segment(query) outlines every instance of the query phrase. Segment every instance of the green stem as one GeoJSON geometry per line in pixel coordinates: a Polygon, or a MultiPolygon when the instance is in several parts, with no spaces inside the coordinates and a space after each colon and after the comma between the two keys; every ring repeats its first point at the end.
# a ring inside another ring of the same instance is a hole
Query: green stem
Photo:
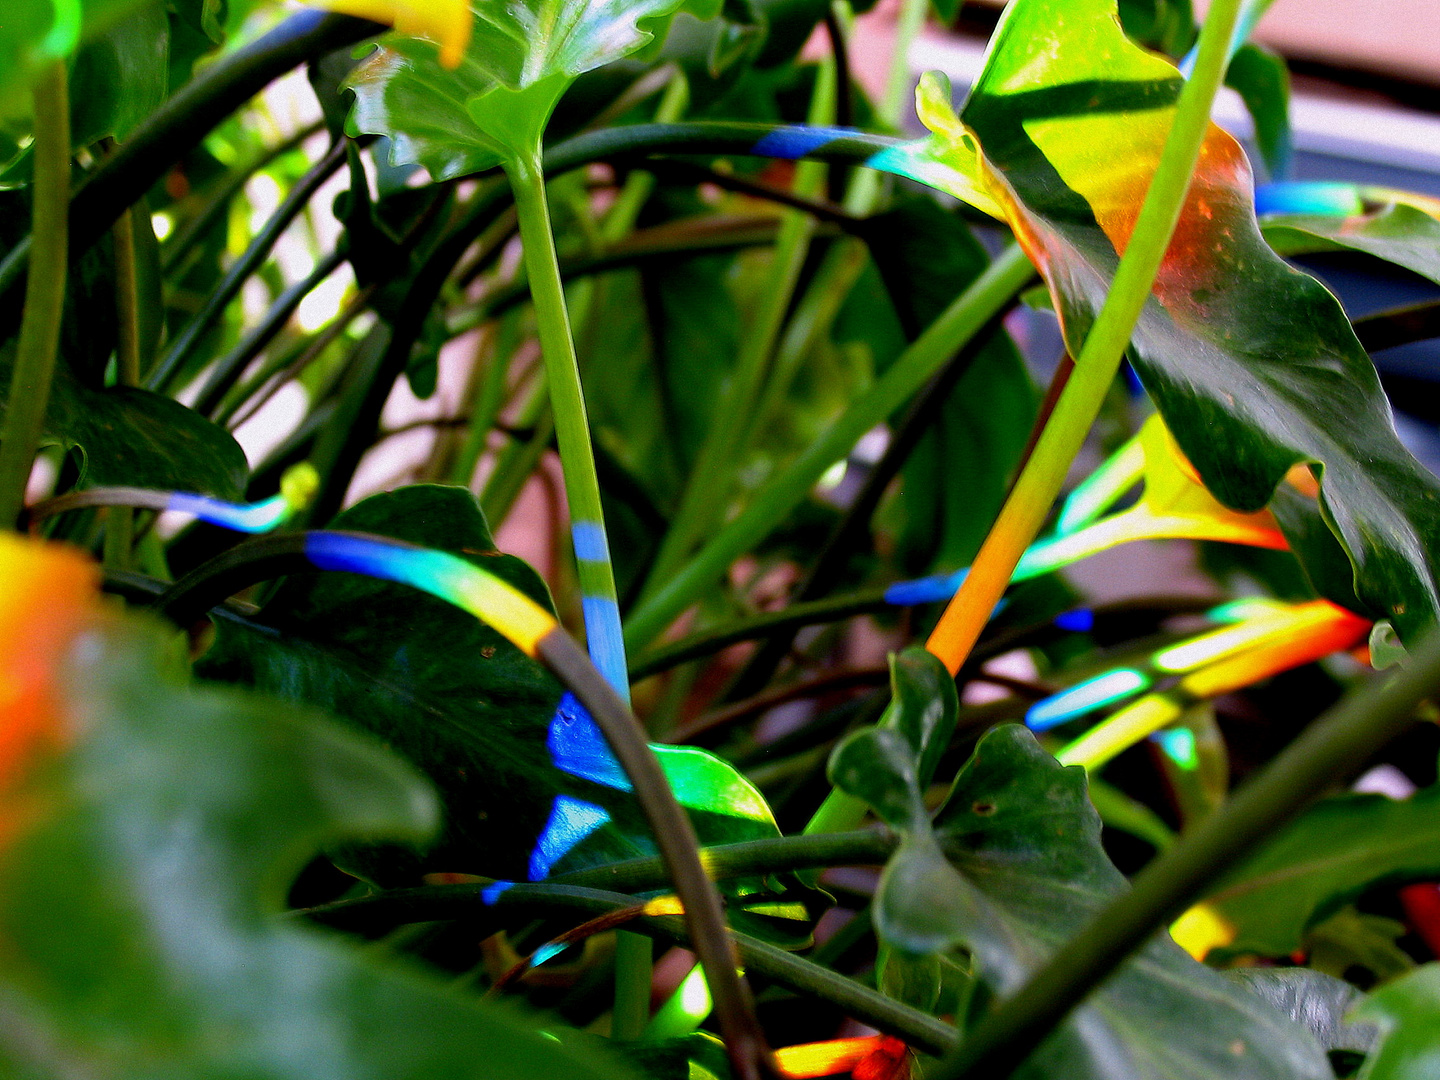
{"type": "MultiPolygon", "coordinates": [[[[679,566],[723,514],[745,458],[747,437],[771,367],[771,358],[808,254],[815,227],[814,218],[799,210],[784,212],[768,276],[761,285],[757,310],[748,327],[724,396],[711,418],[676,513],[660,547],[642,591],[642,601],[675,573],[679,566]]],[[[832,124],[836,91],[834,63],[821,64],[806,121],[813,125],[832,124]]],[[[797,165],[793,187],[795,193],[811,197],[823,189],[825,165],[806,160],[797,165]]]]}
{"type": "Polygon", "coordinates": [[[653,641],[695,598],[722,575],[732,561],[767,535],[793,508],[803,501],[826,470],[849,452],[861,436],[894,412],[1033,277],[1033,268],[1017,246],[1003,252],[969,288],[965,290],[860,398],[790,466],[759,490],[749,506],[725,527],[650,599],[637,607],[627,628],[626,641],[634,649],[653,641]]]}
{"type": "Polygon", "coordinates": [[[68,249],[68,214],[71,164],[67,72],[63,62],[56,61],[42,70],[34,87],[34,166],[32,243],[22,321],[3,427],[0,431],[0,527],[13,527],[23,506],[26,487],[43,429],[56,361],[66,288],[68,249]]]}
{"type": "Polygon", "coordinates": [[[624,700],[630,700],[616,591],[577,360],[550,223],[541,158],[538,146],[532,153],[511,159],[505,164],[516,200],[517,217],[544,361],[570,515],[588,641],[594,661],[624,700]]]}
{"type": "MultiPolygon", "coordinates": [[[[139,312],[134,223],[133,213],[127,209],[117,220],[113,230],[117,330],[116,363],[117,384],[121,386],[137,386],[140,378],[140,345],[139,312]]],[[[105,568],[112,571],[129,570],[134,533],[134,512],[129,507],[113,507],[107,511],[106,518],[103,559],[105,568]]]]}
{"type": "Polygon", "coordinates": [[[620,1040],[632,1040],[640,1038],[649,1020],[649,1010],[653,972],[653,946],[649,938],[641,934],[621,930],[616,936],[614,1004],[612,1014],[611,1037],[620,1040]]]}
{"type": "Polygon", "coordinates": [[[450,471],[449,481],[469,487],[472,481],[489,434],[505,400],[510,364],[518,344],[521,325],[520,313],[515,311],[502,318],[490,339],[489,361],[478,383],[465,440],[450,471]]]}
{"type": "Polygon", "coordinates": [[[1173,124],[1135,226],[1101,311],[1087,336],[1066,387],[962,587],[942,617],[927,645],[953,671],[961,667],[1023,554],[1040,529],[1114,379],[1175,228],[1207,128],[1213,99],[1224,73],[1228,43],[1240,0],[1215,0],[1202,31],[1195,70],[1181,91],[1173,124]]]}
{"type": "Polygon", "coordinates": [[[1372,757],[1411,726],[1417,705],[1440,687],[1440,634],[1432,633],[1397,676],[1350,695],[1305,732],[1227,803],[1152,862],[1136,879],[1133,889],[1118,896],[1018,991],[984,1019],[933,1076],[947,1080],[1006,1077],[1063,1017],[1137,948],[1209,890],[1224,872],[1254,851],[1333,786],[1358,772],[1372,757]]]}

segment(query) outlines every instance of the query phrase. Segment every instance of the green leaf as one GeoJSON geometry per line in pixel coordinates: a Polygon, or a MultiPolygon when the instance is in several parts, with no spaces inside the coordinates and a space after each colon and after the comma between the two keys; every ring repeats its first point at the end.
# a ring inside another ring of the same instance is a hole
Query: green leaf
{"type": "Polygon", "coordinates": [[[1303,968],[1272,968],[1252,967],[1234,969],[1226,972],[1227,977],[1248,989],[1296,1022],[1307,1027],[1326,1051],[1342,1050],[1363,1053],[1373,1048],[1376,1033],[1370,1025],[1348,1023],[1345,1018],[1347,1013],[1365,1000],[1365,995],[1355,987],[1338,978],[1303,968]]]}
{"type": "Polygon", "coordinates": [[[1306,929],[1374,885],[1433,879],[1440,871],[1440,785],[1432,785],[1401,801],[1373,794],[1339,796],[1322,801],[1226,877],[1208,901],[1237,931],[1229,950],[1284,957],[1299,948],[1306,929]]]}
{"type": "Polygon", "coordinates": [[[927,832],[929,816],[922,798],[953,732],[958,714],[958,701],[953,680],[937,657],[920,647],[912,647],[890,658],[893,705],[882,724],[852,733],[838,745],[830,757],[829,776],[835,786],[866,801],[886,824],[908,833],[927,832]]]}
{"type": "MultiPolygon", "coordinates": [[[[1232,509],[1251,512],[1265,506],[1286,471],[1304,461],[1318,471],[1325,522],[1346,548],[1360,601],[1371,616],[1392,618],[1404,638],[1434,620],[1440,607],[1440,484],[1398,442],[1379,379],[1334,296],[1315,280],[1288,267],[1262,240],[1253,212],[1251,172],[1238,143],[1211,125],[1175,233],[1133,337],[1131,360],[1179,444],[1215,496],[1232,509]]],[[[920,112],[935,133],[927,142],[877,156],[876,164],[930,183],[1009,222],[1048,281],[1068,347],[1077,354],[1098,312],[1167,137],[1183,79],[1169,62],[1130,43],[1114,21],[1115,0],[1072,0],[1060,20],[1050,0],[1017,0],[1007,8],[989,50],[987,65],[957,120],[937,79],[922,84],[920,112]]]]}
{"type": "Polygon", "coordinates": [[[139,8],[105,32],[84,43],[75,59],[70,78],[72,144],[77,148],[89,146],[108,135],[122,141],[139,124],[150,117],[164,101],[167,94],[169,23],[162,0],[148,0],[139,8]]]}
{"type": "Polygon", "coordinates": [[[1359,1080],[1426,1080],[1435,1075],[1440,1059],[1440,963],[1429,963],[1373,993],[1355,1012],[1356,1020],[1374,1022],[1381,1029],[1381,1041],[1358,1075],[1359,1080]]]}
{"type": "MultiPolygon", "coordinates": [[[[390,852],[355,853],[349,863],[377,878],[406,881],[422,870],[465,872],[506,879],[528,879],[539,869],[559,872],[617,858],[654,854],[652,836],[634,797],[614,784],[622,775],[597,730],[569,704],[559,713],[563,690],[550,674],[492,629],[454,606],[394,584],[360,576],[329,574],[291,577],[257,615],[274,636],[221,620],[213,647],[196,669],[205,678],[255,686],[277,697],[313,704],[378,737],[429,776],[441,792],[446,826],[440,842],[420,860],[390,852]],[[557,796],[601,809],[608,819],[570,850],[558,849],[543,864],[531,860],[557,809],[557,796]],[[561,770],[551,751],[566,739],[590,756],[588,770],[561,770]]],[[[549,594],[539,576],[520,559],[497,552],[475,496],[463,488],[419,485],[372,497],[343,512],[332,524],[335,528],[377,533],[458,554],[478,564],[549,608],[549,594]]],[[[709,752],[683,747],[656,747],[667,776],[705,843],[714,844],[777,836],[778,831],[763,798],[739,773],[709,752]]],[[[740,883],[739,892],[757,893],[758,885],[740,883]]],[[[799,908],[787,908],[784,917],[800,917],[799,908]]]]}
{"type": "Polygon", "coordinates": [[[420,163],[439,181],[489,168],[536,150],[555,103],[578,75],[639,50],[686,2],[679,0],[472,0],[474,31],[465,56],[453,71],[441,67],[433,44],[391,34],[376,54],[360,65],[345,84],[357,93],[351,132],[384,135],[392,140],[391,164],[420,163]]]}
{"type": "MultiPolygon", "coordinates": [[[[885,871],[875,903],[876,927],[884,941],[898,926],[904,939],[890,943],[907,949],[928,940],[933,948],[964,948],[972,956],[976,975],[994,998],[1013,994],[1064,941],[1080,931],[1126,883],[1099,845],[1100,822],[1087,800],[1083,769],[1061,767],[1022,726],[1006,725],[989,731],[960,775],[931,832],[910,836],[885,871]]],[[[1015,1076],[1027,1080],[1171,1080],[1178,1076],[1219,1080],[1302,1077],[1329,1080],[1333,1073],[1311,1033],[1192,959],[1162,934],[1113,976],[1027,1060],[1015,1076]]]]}
{"type": "Polygon", "coordinates": [[[1225,84],[1239,93],[1252,119],[1256,146],[1272,179],[1280,179],[1287,175],[1292,149],[1289,115],[1290,93],[1289,71],[1283,58],[1270,50],[1248,42],[1235,52],[1226,71],[1225,84]]]}
{"type": "Polygon", "coordinates": [[[1283,256],[1326,251],[1357,251],[1400,266],[1440,284],[1440,221],[1411,205],[1393,201],[1364,214],[1347,216],[1288,214],[1267,215],[1262,222],[1262,233],[1273,248],[1283,256]]]}
{"type": "Polygon", "coordinates": [[[114,618],[78,636],[59,686],[69,746],[56,758],[36,760],[21,784],[0,792],[0,817],[7,825],[0,857],[0,929],[7,957],[0,974],[6,1021],[0,1028],[0,1071],[9,1076],[129,1076],[297,1080],[319,1077],[383,1078],[576,1076],[612,1080],[634,1074],[562,1025],[447,989],[438,980],[279,916],[289,884],[318,847],[345,838],[420,840],[435,826],[436,802],[419,776],[383,749],[317,715],[236,692],[196,691],[179,683],[176,651],[158,628],[114,618]]]}
{"type": "Polygon", "coordinates": [[[1408,926],[1396,920],[1359,911],[1350,904],[1310,928],[1303,939],[1303,948],[1308,955],[1308,965],[1315,970],[1339,978],[1368,978],[1374,983],[1387,981],[1414,969],[1416,962],[1398,943],[1409,931],[1408,926]]]}
{"type": "MultiPolygon", "coordinates": [[[[172,399],[142,389],[119,387],[98,390],[81,383],[63,363],[56,370],[41,444],[79,452],[79,486],[126,485],[200,492],[241,502],[249,470],[243,452],[229,432],[172,399]]],[[[13,342],[0,349],[0,386],[8,387],[14,348],[13,342]]]]}

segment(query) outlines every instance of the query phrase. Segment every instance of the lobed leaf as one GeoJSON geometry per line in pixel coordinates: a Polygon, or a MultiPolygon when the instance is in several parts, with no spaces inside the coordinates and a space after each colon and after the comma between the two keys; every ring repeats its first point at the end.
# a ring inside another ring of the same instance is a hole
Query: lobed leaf
{"type": "MultiPolygon", "coordinates": [[[[139,621],[92,613],[88,626],[70,638],[60,666],[47,669],[60,741],[33,749],[23,775],[7,774],[0,789],[0,928],[7,959],[0,971],[0,1071],[9,1076],[132,1076],[285,1080],[502,1076],[537,1079],[558,1075],[616,1080],[633,1074],[580,1036],[542,1031],[541,1022],[501,1003],[482,1002],[279,916],[290,881],[320,845],[346,838],[422,840],[436,825],[435,799],[418,774],[380,747],[314,714],[240,693],[188,689],[176,675],[184,667],[167,633],[139,621]]],[[[10,611],[0,629],[9,639],[24,629],[10,611]]]]}
{"type": "MultiPolygon", "coordinates": [[[[1325,521],[1349,554],[1359,599],[1374,616],[1391,616],[1406,635],[1435,618],[1440,598],[1433,552],[1440,549],[1440,485],[1399,443],[1377,377],[1336,299],[1315,280],[1288,267],[1262,240],[1253,211],[1251,170],[1235,140],[1211,124],[1173,240],[1132,340],[1131,359],[1179,444],[1211,491],[1232,510],[1259,510],[1292,465],[1309,462],[1320,476],[1325,521]]],[[[1101,306],[1169,130],[1182,79],[1171,63],[1130,43],[1114,20],[1115,0],[1021,0],[1009,6],[993,39],[984,72],[957,118],[938,79],[923,83],[917,99],[921,117],[934,133],[928,141],[878,155],[873,163],[933,185],[1007,221],[1047,281],[1068,347],[1076,354],[1101,306]]]]}
{"type": "Polygon", "coordinates": [[[1301,947],[1307,929],[1377,884],[1435,879],[1440,873],[1440,786],[1432,785],[1401,801],[1374,794],[1336,796],[1319,803],[1226,877],[1207,901],[1236,931],[1227,951],[1285,957],[1301,947]]]}

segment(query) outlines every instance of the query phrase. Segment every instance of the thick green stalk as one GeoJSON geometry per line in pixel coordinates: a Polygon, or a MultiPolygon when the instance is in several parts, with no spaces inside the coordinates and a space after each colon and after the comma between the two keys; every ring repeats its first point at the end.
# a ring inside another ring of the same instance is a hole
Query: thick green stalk
{"type": "MultiPolygon", "coordinates": [[[[815,219],[799,209],[784,212],[769,272],[757,298],[759,306],[747,330],[732,377],[705,434],[676,513],[648,575],[641,598],[652,595],[676,570],[723,514],[744,461],[747,438],[771,369],[771,359],[815,232],[815,219]]],[[[836,89],[834,64],[825,62],[819,69],[806,121],[813,126],[833,123],[836,89]]],[[[825,165],[805,160],[797,165],[793,190],[800,195],[813,196],[823,188],[825,165]]]]}
{"type": "Polygon", "coordinates": [[[1209,890],[1228,869],[1260,847],[1319,797],[1360,770],[1374,755],[1413,724],[1416,707],[1440,686],[1440,634],[1432,633],[1398,675],[1352,694],[1313,725],[1222,807],[1158,857],[1136,878],[1133,889],[1118,896],[1015,994],[985,1018],[933,1075],[938,1080],[1006,1077],[1063,1017],[1135,950],[1209,890]]]}
{"type": "Polygon", "coordinates": [[[29,259],[29,273],[19,338],[0,443],[0,527],[13,527],[23,506],[26,487],[42,432],[55,368],[66,287],[68,252],[68,215],[71,164],[67,72],[63,61],[54,62],[42,70],[33,90],[34,110],[32,244],[29,259]]]}
{"type": "Polygon", "coordinates": [[[670,580],[632,615],[626,634],[627,645],[636,649],[654,640],[685,608],[722,575],[732,561],[765,537],[796,506],[803,501],[826,470],[848,453],[861,436],[896,410],[1033,277],[1033,268],[1017,246],[1001,254],[973,284],[947,309],[845,413],[790,466],[758,490],[750,505],[726,526],[670,580]]]}
{"type": "Polygon", "coordinates": [[[515,195],[518,221],[554,417],[574,543],[587,638],[593,660],[624,700],[630,700],[616,591],[577,360],[550,223],[541,158],[538,147],[533,153],[510,160],[505,166],[515,195]]]}
{"type": "Polygon", "coordinates": [[[1038,533],[1118,371],[1121,358],[1145,304],[1176,225],[1206,131],[1213,99],[1224,73],[1227,48],[1240,0],[1215,0],[1202,30],[1195,69],[1180,95],[1173,124],[1139,216],[1101,311],[1087,336],[1067,384],[1026,465],[986,539],[963,586],[951,602],[926,646],[954,672],[963,664],[1026,548],[1038,533]]]}

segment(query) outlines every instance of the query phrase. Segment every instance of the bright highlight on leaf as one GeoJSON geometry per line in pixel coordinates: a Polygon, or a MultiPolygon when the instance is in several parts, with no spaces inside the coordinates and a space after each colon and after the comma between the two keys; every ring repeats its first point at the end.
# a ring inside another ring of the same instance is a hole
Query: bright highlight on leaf
{"type": "Polygon", "coordinates": [[[449,70],[458,66],[472,37],[473,21],[469,0],[306,0],[315,6],[391,25],[401,34],[427,38],[440,45],[439,62],[449,70]]]}
{"type": "MultiPolygon", "coordinates": [[[[1182,450],[1219,503],[1243,513],[1261,510],[1293,464],[1316,464],[1327,522],[1350,558],[1359,599],[1373,614],[1394,616],[1402,636],[1434,620],[1440,605],[1440,577],[1429,553],[1440,550],[1440,486],[1399,443],[1375,372],[1336,299],[1316,281],[1289,268],[1262,239],[1253,209],[1251,170],[1237,142],[1211,123],[1173,238],[1132,338],[1133,365],[1182,450]]],[[[927,140],[879,153],[868,164],[919,179],[1004,219],[1048,284],[1067,345],[1078,356],[1126,245],[1165,141],[1183,80],[1173,64],[1132,44],[1119,29],[1114,0],[1072,0],[1059,10],[1043,0],[1009,4],[991,42],[985,68],[958,116],[950,110],[942,80],[922,82],[916,109],[934,134],[927,140]]]]}
{"type": "Polygon", "coordinates": [[[1202,961],[1212,949],[1226,946],[1235,940],[1235,928],[1211,906],[1202,903],[1191,907],[1170,926],[1171,937],[1197,961],[1202,961]]]}

